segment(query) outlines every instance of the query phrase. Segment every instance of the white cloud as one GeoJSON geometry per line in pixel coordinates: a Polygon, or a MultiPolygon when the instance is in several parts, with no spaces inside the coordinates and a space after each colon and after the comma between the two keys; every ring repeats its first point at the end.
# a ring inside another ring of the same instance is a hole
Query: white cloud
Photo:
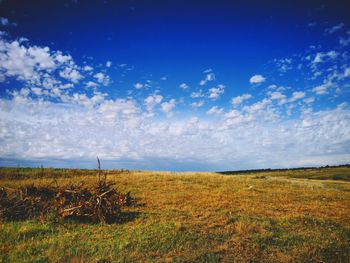
{"type": "Polygon", "coordinates": [[[337,31],[341,30],[345,25],[344,23],[340,23],[330,28],[325,29],[325,33],[328,34],[332,34],[336,32],[337,31]]]}
{"type": "MultiPolygon", "coordinates": [[[[0,36],[0,82],[6,81],[7,78],[15,78],[29,87],[45,89],[41,92],[37,89],[32,90],[33,94],[37,96],[41,95],[46,96],[55,97],[61,99],[67,96],[66,92],[60,92],[59,89],[65,90],[70,89],[79,84],[80,80],[88,78],[85,83],[88,87],[96,87],[91,79],[93,68],[90,66],[80,67],[76,64],[71,56],[60,51],[53,51],[48,47],[42,47],[30,45],[29,40],[11,41],[4,38],[4,36],[0,36]],[[89,72],[84,75],[85,70],[89,72]]],[[[94,76],[100,84],[107,85],[110,77],[102,73],[97,73],[94,76]]]]}
{"type": "MultiPolygon", "coordinates": [[[[130,93],[127,98],[114,97],[110,94],[101,93],[98,89],[109,77],[103,72],[94,72],[93,66],[78,66],[71,56],[59,51],[53,51],[46,47],[30,46],[28,41],[9,41],[0,36],[0,81],[7,81],[7,78],[16,78],[24,88],[10,90],[6,96],[0,98],[0,164],[11,155],[17,160],[47,159],[64,160],[94,159],[97,154],[105,160],[115,161],[119,167],[124,167],[144,168],[143,163],[152,169],[159,168],[161,164],[171,163],[168,169],[187,164],[195,164],[191,169],[207,169],[216,170],[307,165],[321,165],[338,163],[349,160],[350,135],[350,113],[348,104],[340,103],[333,109],[314,107],[315,97],[306,97],[306,92],[296,91],[292,88],[271,85],[256,96],[261,96],[267,92],[265,97],[256,102],[250,103],[251,94],[243,94],[232,99],[232,105],[238,105],[245,102],[244,106],[229,110],[218,106],[212,106],[209,110],[188,108],[173,118],[169,118],[177,105],[190,106],[179,98],[165,99],[155,89],[150,96],[133,98],[130,93]],[[218,117],[203,116],[204,113],[218,115],[218,117]],[[292,119],[287,116],[294,112],[292,119]],[[203,159],[207,166],[203,168],[203,159]],[[296,101],[304,103],[287,103],[296,101]],[[286,94],[291,94],[287,99],[286,94]]],[[[324,80],[320,80],[321,85],[313,89],[313,95],[331,93],[339,86],[346,88],[346,78],[350,76],[350,71],[345,52],[335,49],[337,54],[322,51],[314,64],[327,61],[336,62],[323,71],[324,80]],[[343,86],[336,84],[341,80],[345,82],[343,86]]],[[[204,97],[216,100],[224,93],[225,86],[219,85],[208,90],[193,92],[190,97],[203,99],[189,104],[193,107],[200,107],[204,105],[204,97]]],[[[318,54],[311,54],[307,64],[312,63],[318,54]]],[[[145,81],[140,88],[147,87],[151,82],[145,81]]],[[[261,78],[252,82],[261,84],[262,75],[261,78]]],[[[206,77],[205,80],[212,81],[214,77],[206,77]]]]}
{"type": "Polygon", "coordinates": [[[96,77],[97,82],[104,85],[104,86],[108,86],[110,82],[110,80],[109,76],[108,76],[101,72],[97,73],[94,76],[95,79],[96,77]]]}
{"type": "Polygon", "coordinates": [[[182,89],[185,90],[189,88],[189,87],[186,83],[182,83],[178,86],[182,89]]]}
{"type": "Polygon", "coordinates": [[[267,106],[271,104],[271,100],[266,98],[262,100],[253,104],[248,106],[244,106],[243,109],[245,111],[249,113],[254,114],[260,111],[261,111],[265,110],[267,106]]]}
{"type": "Polygon", "coordinates": [[[295,92],[293,92],[292,97],[289,101],[292,102],[296,101],[305,97],[306,93],[305,92],[297,91],[295,92]]]}
{"type": "Polygon", "coordinates": [[[348,109],[349,105],[347,102],[343,102],[343,103],[338,104],[336,109],[340,110],[344,110],[348,109]]]}
{"type": "Polygon", "coordinates": [[[279,92],[275,91],[277,92],[273,92],[270,94],[270,98],[273,100],[283,100],[287,97],[285,95],[280,92],[279,92]]]}
{"type": "Polygon", "coordinates": [[[332,50],[328,52],[318,52],[315,57],[313,61],[313,63],[320,63],[325,61],[325,59],[335,59],[338,55],[338,53],[336,51],[332,50]]]}
{"type": "Polygon", "coordinates": [[[7,26],[9,24],[9,20],[7,18],[1,17],[0,18],[0,24],[4,26],[7,26]]]}
{"type": "Polygon", "coordinates": [[[284,58],[282,59],[274,59],[274,61],[276,64],[278,71],[282,73],[285,73],[293,68],[292,64],[293,60],[290,58],[284,58]]]}
{"type": "Polygon", "coordinates": [[[59,63],[62,64],[71,62],[73,60],[71,56],[69,55],[63,55],[62,52],[58,51],[54,54],[54,56],[55,60],[59,63]]]}
{"type": "Polygon", "coordinates": [[[164,98],[160,95],[158,94],[154,94],[149,96],[144,100],[144,102],[148,111],[151,112],[152,112],[153,109],[155,105],[160,104],[163,99],[164,98]]]}
{"type": "MultiPolygon", "coordinates": [[[[222,119],[205,120],[198,118],[184,118],[180,120],[152,118],[143,119],[142,111],[135,101],[123,99],[105,100],[104,96],[96,94],[94,99],[79,93],[66,103],[55,103],[47,101],[31,100],[26,97],[28,90],[23,90],[10,99],[0,99],[0,135],[1,141],[0,156],[14,156],[21,159],[45,158],[64,159],[94,159],[97,153],[104,161],[113,160],[120,163],[127,159],[129,164],[141,168],[140,163],[150,163],[158,158],[171,161],[171,166],[178,162],[190,162],[196,165],[194,169],[201,167],[201,160],[208,160],[206,169],[228,169],[233,167],[237,169],[267,167],[276,167],[335,164],[348,160],[350,156],[348,152],[350,128],[350,112],[343,106],[333,110],[316,112],[310,112],[303,117],[285,122],[279,120],[275,125],[273,120],[262,120],[249,112],[258,112],[268,114],[268,99],[252,105],[244,111],[232,110],[224,115],[222,119]]],[[[175,102],[170,100],[169,105],[163,104],[167,112],[171,111],[175,102]]],[[[218,108],[213,108],[212,113],[225,114],[218,108]]]]}
{"type": "Polygon", "coordinates": [[[345,67],[343,77],[346,78],[346,77],[350,77],[350,67],[346,68],[345,67]]]}
{"type": "Polygon", "coordinates": [[[144,87],[144,84],[140,83],[135,83],[134,86],[135,89],[140,89],[144,87]]]}
{"type": "Polygon", "coordinates": [[[93,69],[93,67],[87,65],[85,66],[84,66],[83,70],[86,71],[92,71],[93,69]]]}
{"type": "Polygon", "coordinates": [[[225,86],[221,84],[216,87],[210,88],[209,91],[209,99],[213,100],[217,100],[224,92],[225,88],[225,86]]]}
{"type": "Polygon", "coordinates": [[[172,99],[167,102],[165,102],[161,104],[161,108],[166,114],[170,114],[173,109],[174,109],[176,105],[176,100],[174,99],[172,99]]]}
{"type": "Polygon", "coordinates": [[[17,24],[13,22],[10,22],[7,18],[3,17],[0,17],[0,25],[5,26],[17,26],[17,24]]]}
{"type": "Polygon", "coordinates": [[[94,88],[98,87],[98,84],[92,81],[88,81],[85,86],[88,88],[94,88]]]}
{"type": "Polygon", "coordinates": [[[32,87],[34,88],[31,88],[32,93],[33,93],[38,96],[41,96],[43,93],[43,89],[36,87],[32,87]]]}
{"type": "Polygon", "coordinates": [[[50,50],[47,46],[43,48],[35,46],[27,48],[23,45],[21,45],[18,41],[8,42],[3,39],[0,39],[0,70],[4,72],[5,76],[12,77],[16,77],[21,80],[33,81],[39,81],[41,72],[49,72],[54,69],[56,65],[54,59],[50,54],[50,50]]]}
{"type": "Polygon", "coordinates": [[[190,97],[193,98],[200,98],[206,96],[204,95],[202,90],[198,90],[200,91],[192,92],[190,95],[190,97]]]}
{"type": "Polygon", "coordinates": [[[59,75],[63,78],[72,81],[74,83],[78,83],[80,79],[84,78],[83,77],[80,73],[80,72],[75,69],[67,67],[62,71],[60,71],[59,75]]]}
{"type": "Polygon", "coordinates": [[[220,115],[224,113],[224,109],[222,108],[217,107],[219,106],[213,106],[213,107],[209,109],[206,113],[209,115],[220,115]]]}
{"type": "Polygon", "coordinates": [[[318,86],[312,89],[313,93],[314,92],[318,95],[323,95],[328,93],[328,91],[327,91],[329,87],[329,86],[324,84],[319,86],[318,86]]]}
{"type": "Polygon", "coordinates": [[[109,68],[111,67],[112,63],[111,61],[107,61],[106,63],[106,67],[109,68]]]}
{"type": "Polygon", "coordinates": [[[305,98],[304,101],[306,104],[310,104],[314,102],[315,100],[315,98],[313,97],[308,97],[310,98],[305,98]]]}
{"type": "Polygon", "coordinates": [[[261,75],[255,75],[251,77],[249,81],[251,84],[258,84],[263,82],[267,79],[261,75]]]}
{"type": "Polygon", "coordinates": [[[200,81],[199,85],[200,84],[202,86],[206,84],[208,82],[215,80],[215,74],[213,73],[207,73],[205,79],[200,81]]]}
{"type": "Polygon", "coordinates": [[[203,106],[204,105],[204,101],[197,101],[199,102],[195,102],[191,103],[191,106],[195,108],[198,108],[203,106]]]}
{"type": "Polygon", "coordinates": [[[345,38],[341,37],[339,39],[339,44],[343,47],[345,47],[349,45],[350,43],[350,37],[345,38]]]}
{"type": "Polygon", "coordinates": [[[244,95],[233,97],[235,98],[232,98],[231,102],[233,105],[237,105],[241,104],[244,100],[247,100],[253,97],[252,96],[251,94],[242,94],[244,95]]]}

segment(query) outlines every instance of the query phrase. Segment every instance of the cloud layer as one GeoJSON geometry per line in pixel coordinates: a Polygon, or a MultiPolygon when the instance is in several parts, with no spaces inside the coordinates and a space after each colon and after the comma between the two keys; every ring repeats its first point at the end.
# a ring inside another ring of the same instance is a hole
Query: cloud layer
{"type": "MultiPolygon", "coordinates": [[[[350,158],[350,111],[346,101],[337,102],[341,94],[348,92],[350,75],[349,54],[343,40],[336,48],[328,50],[312,49],[305,53],[296,55],[292,58],[274,59],[275,72],[282,75],[295,70],[309,72],[305,79],[310,82],[304,87],[281,86],[260,74],[246,78],[249,91],[231,97],[225,96],[233,88],[220,82],[212,69],[205,70],[198,78],[196,85],[184,80],[174,86],[182,95],[174,96],[161,90],[158,82],[149,79],[133,82],[127,96],[112,96],[106,88],[116,83],[107,72],[118,63],[107,61],[101,66],[85,63],[79,65],[69,53],[31,44],[25,38],[12,40],[3,32],[0,36],[0,83],[10,87],[12,82],[21,84],[21,88],[9,88],[0,99],[0,162],[6,164],[14,161],[59,160],[62,165],[74,160],[93,160],[97,155],[104,160],[114,162],[115,166],[125,165],[129,168],[142,168],[157,169],[157,166],[175,170],[214,170],[305,166],[346,163],[350,158]],[[226,98],[227,104],[220,102],[226,98]]],[[[334,35],[345,27],[342,23],[325,30],[325,35],[334,35]]],[[[8,20],[0,20],[3,25],[8,24],[8,20]]],[[[167,82],[167,77],[161,77],[162,82],[167,82]]],[[[123,64],[119,68],[129,68],[123,64]]]]}

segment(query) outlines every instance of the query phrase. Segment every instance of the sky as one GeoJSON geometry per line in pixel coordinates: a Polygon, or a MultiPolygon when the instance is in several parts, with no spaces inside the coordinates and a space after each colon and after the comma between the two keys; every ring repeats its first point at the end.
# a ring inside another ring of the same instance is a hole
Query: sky
{"type": "Polygon", "coordinates": [[[350,163],[350,16],[350,3],[346,1],[142,1],[59,0],[40,1],[0,0],[0,166],[27,166],[96,168],[96,155],[101,159],[103,169],[135,169],[185,171],[212,171],[333,165],[350,163]]]}

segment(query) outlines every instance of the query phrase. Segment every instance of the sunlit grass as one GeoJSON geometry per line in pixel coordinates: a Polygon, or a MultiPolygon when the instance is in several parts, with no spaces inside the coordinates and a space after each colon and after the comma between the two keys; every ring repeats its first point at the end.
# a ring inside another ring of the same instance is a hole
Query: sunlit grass
{"type": "MultiPolygon", "coordinates": [[[[297,171],[290,172],[289,175],[272,173],[227,176],[213,173],[179,173],[110,171],[107,179],[115,181],[120,191],[129,192],[139,200],[137,206],[124,209],[125,215],[124,223],[108,225],[85,224],[67,221],[55,223],[43,222],[36,220],[20,222],[5,222],[0,224],[0,254],[3,262],[65,262],[69,261],[80,262],[104,260],[114,262],[136,261],[211,262],[223,261],[230,262],[296,262],[348,262],[350,258],[350,183],[346,181],[304,179],[297,171]]],[[[97,180],[92,171],[85,176],[78,172],[71,176],[68,169],[63,177],[46,175],[38,177],[28,173],[27,178],[14,180],[8,177],[0,180],[0,185],[12,188],[27,184],[43,185],[50,184],[66,184],[84,181],[89,185],[97,180]]],[[[331,169],[329,174],[340,173],[331,169]]],[[[349,174],[349,170],[342,170],[345,175],[349,174]]]]}

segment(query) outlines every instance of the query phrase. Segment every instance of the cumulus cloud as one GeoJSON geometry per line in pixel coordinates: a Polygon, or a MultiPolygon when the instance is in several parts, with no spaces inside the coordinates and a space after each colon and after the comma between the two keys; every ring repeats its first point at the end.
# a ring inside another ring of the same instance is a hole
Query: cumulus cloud
{"type": "Polygon", "coordinates": [[[313,97],[308,97],[310,98],[306,98],[303,100],[306,104],[310,104],[314,102],[315,100],[315,98],[313,97]]]}
{"type": "Polygon", "coordinates": [[[176,105],[176,100],[174,99],[172,99],[167,102],[162,103],[161,105],[161,109],[162,109],[164,113],[169,114],[170,114],[173,109],[174,109],[176,105]]]}
{"type": "Polygon", "coordinates": [[[294,59],[288,58],[283,58],[281,59],[275,59],[273,60],[275,63],[277,67],[277,70],[282,73],[285,73],[290,70],[293,69],[293,64],[292,66],[293,60],[294,59]]]}
{"type": "Polygon", "coordinates": [[[84,78],[83,77],[78,70],[71,68],[68,67],[59,73],[61,77],[71,81],[74,83],[78,83],[80,79],[84,78]]]}
{"type": "Polygon", "coordinates": [[[185,90],[189,88],[189,87],[186,83],[182,83],[178,86],[182,89],[185,90]]]}
{"type": "Polygon", "coordinates": [[[247,100],[253,97],[252,96],[251,94],[243,94],[243,95],[232,98],[231,103],[234,105],[238,105],[242,103],[243,103],[243,101],[247,100]]]}
{"type": "Polygon", "coordinates": [[[144,102],[145,104],[148,111],[148,112],[152,112],[155,105],[160,104],[163,99],[164,98],[160,95],[158,94],[154,94],[149,96],[144,100],[144,102]]]}
{"type": "Polygon", "coordinates": [[[209,99],[213,100],[217,100],[224,92],[225,88],[225,86],[221,84],[217,86],[209,89],[209,99]]]}
{"type": "Polygon", "coordinates": [[[204,95],[202,90],[198,90],[200,91],[192,92],[190,95],[190,97],[193,98],[200,98],[206,96],[204,95]]]}
{"type": "Polygon", "coordinates": [[[110,80],[109,76],[108,76],[101,72],[97,73],[94,76],[95,79],[96,77],[97,82],[105,86],[108,86],[110,82],[110,80]]]}
{"type": "MultiPolygon", "coordinates": [[[[187,103],[186,98],[169,98],[160,87],[149,94],[132,97],[130,92],[126,98],[104,93],[98,89],[105,90],[102,86],[112,81],[105,71],[99,72],[93,69],[100,67],[92,64],[79,66],[69,54],[46,47],[34,46],[23,40],[9,41],[2,35],[0,39],[0,81],[16,80],[21,84],[19,89],[12,89],[0,99],[0,165],[6,157],[18,160],[48,159],[63,160],[94,159],[97,154],[105,160],[115,161],[119,167],[142,168],[146,162],[152,170],[167,162],[171,165],[166,169],[173,169],[178,164],[190,164],[191,169],[203,169],[218,170],[335,164],[348,161],[350,157],[350,116],[349,105],[341,100],[340,95],[335,107],[314,107],[316,95],[330,94],[338,87],[345,87],[350,71],[345,52],[335,48],[334,51],[311,53],[305,63],[321,66],[325,62],[329,62],[331,66],[323,70],[325,78],[311,82],[314,88],[310,90],[296,90],[287,86],[271,85],[255,96],[256,101],[250,101],[251,94],[245,93],[230,100],[233,105],[244,105],[234,108],[224,107],[227,101],[213,107],[208,99],[216,100],[224,94],[225,85],[218,85],[209,89],[197,90],[189,95],[201,100],[187,103]],[[179,104],[179,114],[173,114],[179,104]],[[210,104],[208,108],[201,108],[205,103],[210,104]],[[287,115],[295,112],[292,118],[287,115]],[[199,108],[194,110],[189,107],[199,108]]],[[[262,75],[255,75],[249,80],[253,85],[266,81],[262,75]]],[[[205,84],[216,79],[211,70],[206,70],[205,84]]],[[[150,86],[151,81],[142,83],[136,83],[134,87],[140,89],[150,86]]],[[[279,68],[278,72],[296,69],[299,62],[293,57],[293,69],[279,68]]],[[[185,82],[178,86],[183,89],[189,88],[185,82]]],[[[117,64],[124,69],[128,67],[117,64]]]]}
{"type": "Polygon", "coordinates": [[[93,69],[94,68],[88,65],[87,65],[83,67],[83,70],[86,71],[92,71],[93,69]]]}
{"type": "Polygon", "coordinates": [[[10,22],[7,18],[3,17],[0,17],[0,25],[5,26],[17,26],[17,24],[13,22],[10,22]]]}
{"type": "Polygon", "coordinates": [[[285,95],[280,92],[276,91],[277,92],[273,92],[270,94],[270,98],[273,100],[283,100],[287,97],[285,95]]]}
{"type": "Polygon", "coordinates": [[[305,92],[297,91],[295,92],[293,92],[292,96],[289,101],[292,102],[296,101],[305,97],[306,93],[305,92]]]}
{"type": "Polygon", "coordinates": [[[112,63],[111,61],[107,61],[106,63],[106,67],[109,68],[111,67],[112,63]]]}
{"type": "MultiPolygon", "coordinates": [[[[115,160],[120,163],[127,158],[135,164],[159,159],[183,162],[190,160],[196,169],[200,169],[203,159],[212,167],[223,169],[239,169],[261,167],[283,167],[292,165],[323,165],[329,163],[341,163],[350,157],[348,152],[350,128],[350,111],[344,106],[332,110],[317,112],[310,112],[298,119],[285,122],[273,120],[266,117],[261,122],[261,116],[269,115],[270,100],[263,100],[246,107],[243,111],[233,110],[226,112],[218,107],[212,107],[207,113],[223,115],[222,119],[206,120],[195,118],[168,121],[167,119],[145,119],[140,108],[135,101],[124,99],[106,100],[103,94],[95,98],[81,95],[72,96],[72,100],[62,104],[47,101],[31,100],[27,98],[28,90],[22,90],[9,99],[0,99],[0,135],[1,141],[0,156],[15,156],[22,159],[45,158],[69,158],[74,160],[80,158],[94,158],[97,153],[105,160],[115,160]],[[80,104],[73,102],[74,97],[80,104]]],[[[161,104],[162,109],[168,113],[175,107],[175,100],[173,99],[161,104]]],[[[162,99],[156,95],[145,103],[161,103],[162,99]]]]}
{"type": "Polygon", "coordinates": [[[313,63],[319,63],[324,62],[325,59],[335,59],[338,55],[338,53],[336,51],[332,50],[328,52],[318,52],[315,57],[313,61],[313,63]]]}
{"type": "Polygon", "coordinates": [[[202,106],[206,103],[203,101],[197,101],[199,102],[195,102],[191,103],[191,106],[195,108],[203,107],[202,106]]]}
{"type": "Polygon", "coordinates": [[[54,57],[50,55],[50,49],[47,47],[43,47],[33,46],[28,48],[21,44],[20,42],[16,41],[9,42],[3,39],[0,39],[0,70],[8,77],[16,77],[21,80],[34,81],[38,81],[40,78],[40,73],[45,72],[49,72],[53,70],[56,66],[54,59],[54,57]]]}
{"type": "Polygon", "coordinates": [[[270,95],[270,99],[275,101],[279,101],[278,102],[279,105],[283,105],[287,103],[286,95],[285,95],[282,93],[278,91],[276,91],[269,93],[270,95]]]}
{"type": "Polygon", "coordinates": [[[339,42],[339,44],[343,47],[345,47],[349,45],[350,43],[350,37],[343,38],[345,37],[340,37],[339,42]]]}
{"type": "Polygon", "coordinates": [[[137,82],[139,83],[135,83],[134,86],[135,89],[142,89],[144,86],[144,84],[137,82]]]}
{"type": "Polygon", "coordinates": [[[319,86],[318,86],[312,89],[312,91],[316,93],[318,95],[323,95],[329,93],[327,92],[328,86],[326,85],[321,85],[319,86]]]}
{"type": "Polygon", "coordinates": [[[85,87],[97,87],[92,79],[92,76],[97,79],[98,84],[107,85],[109,82],[109,76],[97,73],[93,76],[93,68],[90,66],[81,67],[76,64],[71,55],[65,54],[61,51],[57,50],[52,50],[47,46],[42,47],[34,45],[30,45],[29,40],[23,39],[11,41],[2,35],[0,38],[0,82],[3,82],[12,77],[31,89],[33,95],[38,96],[44,96],[55,97],[61,100],[66,99],[69,92],[74,92],[68,90],[79,84],[82,79],[86,79],[85,87]]]}
{"type": "Polygon", "coordinates": [[[88,81],[85,86],[88,88],[94,88],[98,87],[98,84],[92,81],[88,81]]]}
{"type": "Polygon", "coordinates": [[[263,82],[267,79],[261,75],[255,75],[251,77],[249,81],[251,84],[258,84],[263,82]]]}
{"type": "Polygon", "coordinates": [[[201,80],[199,84],[202,86],[204,86],[207,82],[211,82],[211,81],[215,80],[215,74],[209,71],[209,73],[207,73],[205,79],[201,80]]]}
{"type": "Polygon", "coordinates": [[[266,98],[253,104],[248,106],[248,105],[243,107],[243,110],[247,112],[248,113],[253,114],[265,111],[267,107],[268,106],[270,105],[272,101],[270,99],[266,98]]]}
{"type": "Polygon", "coordinates": [[[350,77],[350,67],[348,67],[344,69],[344,72],[343,77],[345,78],[350,77]]]}
{"type": "Polygon", "coordinates": [[[224,113],[224,109],[222,108],[217,107],[219,106],[213,106],[213,107],[209,109],[206,113],[206,114],[211,115],[220,115],[224,113]]]}

